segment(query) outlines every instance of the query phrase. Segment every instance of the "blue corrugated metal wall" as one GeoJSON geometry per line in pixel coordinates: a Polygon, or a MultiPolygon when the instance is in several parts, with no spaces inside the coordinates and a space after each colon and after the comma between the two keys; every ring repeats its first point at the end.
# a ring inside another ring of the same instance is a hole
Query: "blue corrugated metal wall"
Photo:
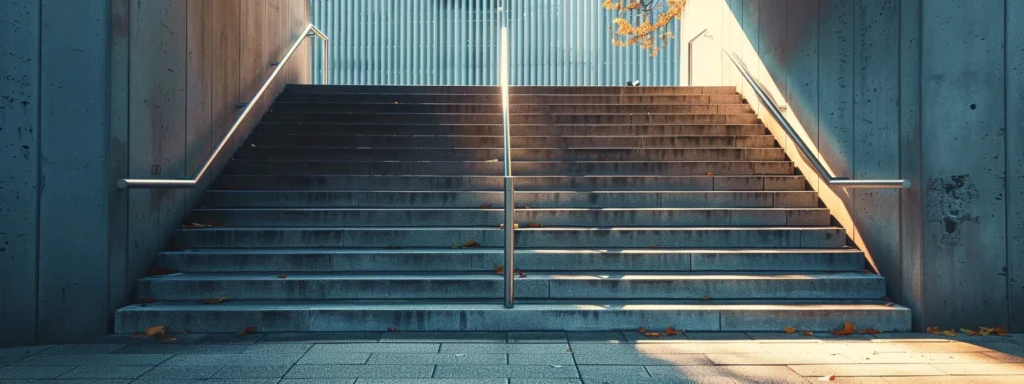
{"type": "MultiPolygon", "coordinates": [[[[498,43],[499,39],[498,0],[311,0],[313,22],[330,37],[330,79],[333,84],[377,85],[497,85],[498,43]]],[[[608,28],[614,15],[600,7],[601,0],[507,0],[510,10],[509,18],[511,85],[623,85],[627,80],[640,79],[643,85],[679,85],[679,43],[672,40],[657,57],[652,58],[637,47],[620,48],[611,45],[608,28]]],[[[319,50],[314,50],[314,77],[322,70],[319,50]]],[[[673,21],[672,30],[678,32],[678,21],[673,21]]]]}

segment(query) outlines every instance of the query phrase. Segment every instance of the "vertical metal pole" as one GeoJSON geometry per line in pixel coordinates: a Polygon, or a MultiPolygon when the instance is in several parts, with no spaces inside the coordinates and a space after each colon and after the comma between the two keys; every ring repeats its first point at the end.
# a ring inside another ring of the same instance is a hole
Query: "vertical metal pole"
{"type": "Polygon", "coordinates": [[[505,221],[504,230],[505,240],[504,247],[505,265],[504,278],[505,282],[504,303],[506,308],[514,308],[514,220],[515,216],[514,195],[514,185],[511,171],[509,113],[508,35],[506,20],[506,11],[507,2],[501,1],[501,19],[500,60],[499,64],[501,97],[502,101],[503,144],[504,156],[504,183],[505,221]]]}
{"type": "Polygon", "coordinates": [[[323,82],[324,86],[328,84],[329,76],[329,60],[328,56],[329,46],[329,41],[327,38],[323,38],[323,82]]]}

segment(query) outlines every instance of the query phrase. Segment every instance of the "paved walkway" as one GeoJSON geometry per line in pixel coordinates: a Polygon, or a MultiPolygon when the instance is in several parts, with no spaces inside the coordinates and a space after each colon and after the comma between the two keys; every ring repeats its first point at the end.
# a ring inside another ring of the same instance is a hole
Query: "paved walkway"
{"type": "Polygon", "coordinates": [[[110,336],[85,344],[0,348],[0,383],[270,383],[291,384],[312,383],[500,383],[519,384],[691,382],[705,383],[820,383],[834,375],[835,383],[1024,383],[1024,335],[942,337],[919,334],[889,334],[840,337],[809,337],[797,334],[692,333],[653,340],[635,332],[442,333],[385,332],[377,333],[206,335],[174,335],[177,340],[160,342],[151,338],[134,339],[130,336],[110,336]]]}

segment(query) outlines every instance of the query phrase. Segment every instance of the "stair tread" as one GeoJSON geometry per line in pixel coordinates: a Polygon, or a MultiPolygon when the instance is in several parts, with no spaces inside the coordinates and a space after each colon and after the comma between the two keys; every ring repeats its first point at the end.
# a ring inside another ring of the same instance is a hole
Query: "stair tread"
{"type": "MultiPolygon", "coordinates": [[[[164,254],[219,254],[230,255],[298,253],[309,254],[365,254],[369,253],[388,254],[418,254],[427,253],[446,254],[503,253],[503,249],[483,247],[469,248],[424,248],[406,247],[394,249],[384,248],[340,248],[319,247],[315,248],[249,248],[233,249],[211,248],[205,249],[201,248],[177,251],[165,251],[164,254]]],[[[703,249],[663,248],[653,249],[649,248],[599,249],[568,249],[546,248],[544,249],[517,249],[516,254],[571,254],[594,253],[651,254],[673,253],[684,254],[706,254],[710,253],[731,254],[808,254],[827,253],[844,254],[849,253],[858,254],[863,252],[855,248],[789,249],[766,248],[760,249],[721,249],[717,248],[703,249]]]]}
{"type": "Polygon", "coordinates": [[[701,310],[849,310],[908,311],[908,308],[895,304],[890,306],[884,301],[853,300],[846,302],[839,300],[780,300],[768,299],[746,302],[739,300],[721,303],[716,300],[702,301],[675,300],[675,303],[644,303],[640,300],[589,300],[582,302],[561,299],[551,300],[546,303],[518,303],[512,308],[506,308],[500,303],[489,300],[479,303],[465,303],[454,300],[435,299],[430,302],[410,300],[355,302],[348,300],[233,300],[215,305],[205,305],[192,300],[174,301],[159,301],[142,305],[130,305],[122,308],[118,311],[161,311],[165,310],[210,311],[263,310],[269,311],[292,310],[317,310],[419,309],[437,311],[454,311],[475,310],[498,311],[532,311],[545,310],[560,311],[569,310],[592,311],[616,311],[701,310]]]}
{"type": "MultiPolygon", "coordinates": [[[[883,279],[878,274],[844,271],[838,272],[822,272],[818,273],[803,271],[795,272],[711,271],[665,272],[608,271],[564,272],[539,272],[527,271],[527,277],[516,279],[531,280],[550,280],[651,281],[735,280],[841,280],[883,279]]],[[[315,280],[320,281],[351,280],[504,280],[504,276],[491,272],[461,272],[433,273],[383,272],[290,272],[285,279],[279,277],[280,271],[270,272],[183,272],[142,278],[151,281],[235,281],[264,280],[290,282],[315,280]]]]}

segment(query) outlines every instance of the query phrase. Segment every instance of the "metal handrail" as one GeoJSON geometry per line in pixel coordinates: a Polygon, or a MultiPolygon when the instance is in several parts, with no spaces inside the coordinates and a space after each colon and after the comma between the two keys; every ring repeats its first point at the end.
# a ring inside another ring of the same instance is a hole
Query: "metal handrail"
{"type": "MultiPolygon", "coordinates": [[[[730,59],[737,69],[754,91],[760,101],[796,145],[800,153],[811,165],[819,177],[828,185],[832,187],[851,188],[890,188],[903,189],[911,187],[911,181],[904,179],[895,179],[855,180],[834,176],[824,166],[790,124],[774,101],[770,98],[766,91],[754,80],[743,61],[738,55],[715,42],[730,59]]],[[[690,85],[692,85],[692,69],[693,65],[692,44],[698,37],[704,37],[713,40],[713,36],[708,35],[705,29],[689,42],[688,63],[690,70],[690,85]]]]}
{"type": "Polygon", "coordinates": [[[272,64],[275,68],[250,101],[245,104],[245,108],[236,119],[224,137],[208,157],[204,164],[194,175],[191,179],[123,179],[118,181],[117,186],[122,189],[145,188],[190,188],[197,185],[232,138],[234,134],[253,108],[257,101],[264,93],[306,37],[315,36],[320,38],[323,42],[323,81],[325,85],[328,80],[328,50],[329,38],[313,25],[309,24],[295,41],[281,60],[272,64]]]}
{"type": "Polygon", "coordinates": [[[515,214],[514,199],[514,186],[510,153],[510,139],[509,112],[510,108],[509,95],[508,41],[507,21],[505,15],[505,1],[501,8],[501,30],[499,72],[499,77],[502,107],[502,111],[504,166],[504,212],[505,216],[504,225],[504,253],[505,259],[504,282],[505,287],[504,296],[504,304],[506,308],[514,308],[514,232],[515,228],[514,219],[515,214]]]}

